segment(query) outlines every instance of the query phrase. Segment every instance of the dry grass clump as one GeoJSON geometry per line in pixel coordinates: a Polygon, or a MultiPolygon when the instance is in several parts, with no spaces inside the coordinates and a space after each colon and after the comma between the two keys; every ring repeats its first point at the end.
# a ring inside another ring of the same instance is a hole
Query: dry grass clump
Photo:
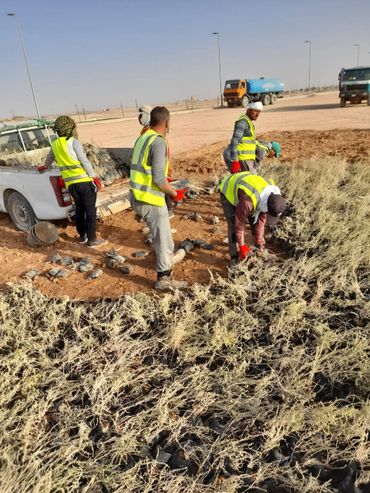
{"type": "Polygon", "coordinates": [[[363,165],[347,166],[344,161],[298,162],[293,169],[273,166],[270,170],[289,197],[292,206],[276,240],[289,247],[293,256],[284,262],[257,258],[231,272],[228,279],[215,278],[208,286],[194,286],[190,292],[159,297],[141,294],[93,303],[49,299],[26,285],[16,286],[0,296],[1,352],[0,412],[2,417],[0,487],[2,493],[30,491],[48,493],[55,492],[262,493],[364,493],[370,491],[370,375],[369,294],[366,276],[369,270],[368,203],[364,198],[370,169],[363,165]]]}

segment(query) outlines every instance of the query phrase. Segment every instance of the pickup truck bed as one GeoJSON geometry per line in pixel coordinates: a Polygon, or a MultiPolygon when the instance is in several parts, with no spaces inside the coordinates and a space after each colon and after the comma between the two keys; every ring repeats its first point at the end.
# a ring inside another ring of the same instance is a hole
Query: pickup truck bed
{"type": "MultiPolygon", "coordinates": [[[[58,187],[58,178],[60,174],[58,169],[53,169],[41,174],[35,168],[0,166],[0,211],[8,212],[17,228],[27,232],[37,220],[47,220],[51,221],[69,218],[73,215],[73,206],[69,201],[69,194],[58,187]]],[[[97,203],[98,216],[102,217],[119,212],[130,207],[129,199],[129,179],[122,179],[98,192],[97,203]]]]}

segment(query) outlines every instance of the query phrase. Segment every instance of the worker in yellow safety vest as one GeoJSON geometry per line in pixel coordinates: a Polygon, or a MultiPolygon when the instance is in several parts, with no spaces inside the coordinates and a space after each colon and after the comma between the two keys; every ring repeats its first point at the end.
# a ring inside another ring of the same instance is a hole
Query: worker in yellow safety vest
{"type": "Polygon", "coordinates": [[[97,191],[101,189],[101,184],[77,137],[77,130],[75,121],[67,115],[61,115],[55,121],[53,129],[59,137],[52,141],[51,148],[44,165],[38,168],[39,172],[44,172],[51,166],[54,161],[57,164],[66,187],[75,202],[76,212],[76,226],[79,237],[79,242],[92,248],[96,248],[107,243],[106,239],[98,239],[96,236],[96,205],[97,191]]]}
{"type": "MultiPolygon", "coordinates": [[[[262,110],[263,106],[261,102],[248,103],[246,114],[241,115],[239,119],[235,122],[233,135],[229,145],[224,152],[224,158],[232,174],[242,171],[247,171],[256,174],[256,159],[258,159],[257,147],[266,147],[264,143],[259,143],[256,137],[254,123],[258,118],[262,110]]],[[[280,154],[280,146],[278,154],[274,148],[269,155],[275,155],[280,154]]],[[[271,149],[265,149],[267,151],[271,149]]]]}
{"type": "Polygon", "coordinates": [[[273,180],[246,172],[242,172],[226,176],[222,180],[220,187],[220,196],[221,202],[228,225],[228,242],[230,255],[232,264],[235,264],[238,260],[245,260],[250,252],[250,248],[245,244],[244,231],[247,219],[250,225],[255,244],[260,254],[264,248],[264,231],[265,225],[273,225],[277,223],[284,212],[286,208],[286,201],[281,195],[280,189],[276,186],[273,180]]]}
{"type": "Polygon", "coordinates": [[[165,198],[167,194],[172,200],[176,201],[180,199],[179,194],[168,181],[168,147],[166,137],[170,127],[170,114],[167,108],[158,106],[151,111],[150,118],[150,128],[137,139],[134,148],[130,172],[130,198],[133,209],[147,224],[151,233],[157,261],[157,280],[155,284],[155,289],[165,291],[165,290],[180,289],[187,287],[187,282],[175,281],[172,277],[172,269],[174,261],[173,255],[174,245],[172,237],[168,210],[165,198]]]}

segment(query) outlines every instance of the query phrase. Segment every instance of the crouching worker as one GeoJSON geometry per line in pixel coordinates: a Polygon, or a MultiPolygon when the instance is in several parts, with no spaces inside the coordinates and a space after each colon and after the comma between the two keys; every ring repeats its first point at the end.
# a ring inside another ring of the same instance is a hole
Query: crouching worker
{"type": "Polygon", "coordinates": [[[58,166],[65,184],[75,203],[76,211],[76,226],[79,237],[79,243],[85,244],[89,247],[96,248],[108,243],[106,239],[97,239],[96,234],[96,205],[97,191],[101,189],[101,185],[99,180],[96,175],[90,162],[87,158],[81,144],[77,139],[77,130],[75,121],[67,115],[63,115],[58,117],[55,121],[53,129],[59,137],[52,142],[51,149],[45,161],[45,165],[38,168],[41,173],[50,167],[55,160],[58,166]]]}
{"type": "Polygon", "coordinates": [[[276,224],[286,208],[286,200],[281,196],[280,189],[275,185],[273,181],[247,172],[242,172],[224,177],[220,185],[221,200],[228,226],[228,241],[231,263],[235,264],[238,260],[242,260],[246,259],[250,251],[249,247],[245,244],[244,234],[244,230],[247,219],[250,225],[254,240],[255,245],[261,254],[264,248],[264,230],[266,221],[268,225],[276,224]]]}
{"type": "Polygon", "coordinates": [[[187,287],[187,282],[175,281],[172,277],[174,243],[172,237],[168,210],[165,199],[166,195],[176,202],[178,194],[168,181],[168,151],[166,135],[169,131],[170,119],[170,113],[166,107],[156,107],[151,111],[150,128],[138,138],[135,144],[130,172],[130,194],[131,204],[136,213],[145,220],[152,234],[157,263],[157,280],[155,284],[155,289],[164,290],[182,289],[187,287]]]}
{"type": "MultiPolygon", "coordinates": [[[[256,141],[256,154],[254,162],[249,162],[248,169],[244,169],[244,171],[249,171],[254,174],[259,174],[259,170],[261,162],[266,158],[271,158],[275,157],[278,159],[281,153],[281,147],[279,143],[275,141],[266,142],[264,141],[256,141]]],[[[226,165],[229,171],[232,172],[232,165],[233,163],[231,159],[231,150],[230,145],[223,151],[223,157],[226,165]]],[[[236,173],[241,171],[238,167],[236,173]]]]}

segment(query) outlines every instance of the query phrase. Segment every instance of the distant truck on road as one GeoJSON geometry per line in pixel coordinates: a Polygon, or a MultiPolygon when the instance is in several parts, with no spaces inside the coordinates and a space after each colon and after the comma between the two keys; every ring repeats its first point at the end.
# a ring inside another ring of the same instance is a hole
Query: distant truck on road
{"type": "Polygon", "coordinates": [[[267,79],[262,77],[259,79],[242,79],[226,80],[223,97],[229,107],[239,106],[246,107],[249,102],[261,101],[263,105],[274,104],[284,89],[284,83],[277,79],[267,79]]]}
{"type": "Polygon", "coordinates": [[[370,66],[360,66],[362,67],[346,68],[342,68],[338,76],[339,82],[339,90],[340,106],[343,108],[348,100],[351,104],[361,103],[363,100],[367,101],[367,105],[370,106],[370,66]]]}

